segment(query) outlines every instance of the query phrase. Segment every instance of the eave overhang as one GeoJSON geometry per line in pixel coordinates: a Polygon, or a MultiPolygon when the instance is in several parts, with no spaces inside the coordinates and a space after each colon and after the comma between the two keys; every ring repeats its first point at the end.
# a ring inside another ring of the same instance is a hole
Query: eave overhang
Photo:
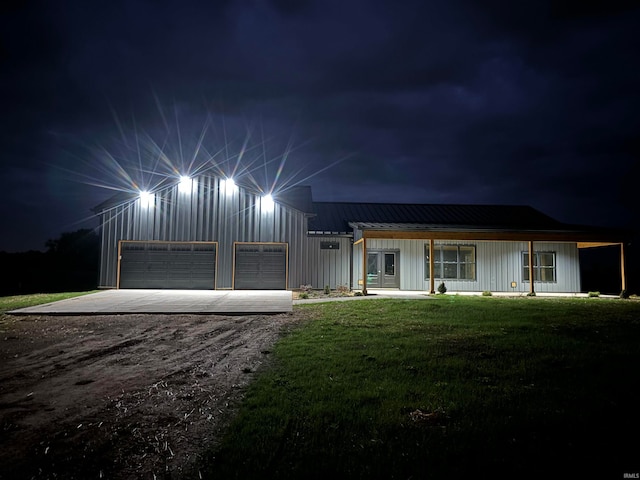
{"type": "Polygon", "coordinates": [[[381,224],[353,222],[348,225],[362,231],[362,238],[375,239],[461,240],[470,241],[523,241],[566,242],[577,243],[580,248],[584,248],[619,244],[627,241],[628,235],[624,232],[593,228],[539,229],[519,229],[495,227],[491,228],[483,228],[459,226],[430,225],[418,224],[381,224]]]}

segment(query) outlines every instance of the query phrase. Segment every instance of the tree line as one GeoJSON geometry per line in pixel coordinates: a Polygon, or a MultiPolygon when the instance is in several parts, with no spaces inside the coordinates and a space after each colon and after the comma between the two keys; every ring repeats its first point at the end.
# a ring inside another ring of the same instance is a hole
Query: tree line
{"type": "Polygon", "coordinates": [[[62,233],[60,237],[55,239],[50,239],[45,243],[46,251],[30,251],[14,253],[0,252],[0,295],[11,295],[33,293],[46,293],[66,291],[78,291],[96,289],[98,280],[100,243],[99,237],[93,229],[81,229],[76,231],[62,233]]]}

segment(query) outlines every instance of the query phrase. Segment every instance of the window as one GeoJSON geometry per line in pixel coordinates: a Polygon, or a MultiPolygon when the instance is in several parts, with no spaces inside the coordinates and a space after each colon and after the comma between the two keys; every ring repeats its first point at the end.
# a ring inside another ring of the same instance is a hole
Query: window
{"type": "Polygon", "coordinates": [[[392,254],[386,254],[384,255],[385,267],[385,275],[395,275],[395,254],[391,253],[392,254]]]}
{"type": "MultiPolygon", "coordinates": [[[[556,282],[556,252],[534,252],[533,257],[534,282],[556,282]]],[[[523,281],[530,281],[529,268],[529,252],[522,252],[523,266],[523,281]]]]}
{"type": "MultiPolygon", "coordinates": [[[[476,280],[476,247],[465,245],[436,245],[434,248],[434,274],[435,278],[445,279],[476,280]]],[[[429,279],[429,268],[430,248],[427,243],[425,246],[425,279],[429,279]]]]}

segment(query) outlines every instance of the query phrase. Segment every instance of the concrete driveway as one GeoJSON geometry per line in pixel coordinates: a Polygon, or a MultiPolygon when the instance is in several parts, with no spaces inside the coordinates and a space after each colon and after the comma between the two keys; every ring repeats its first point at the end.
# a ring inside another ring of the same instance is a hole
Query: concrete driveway
{"type": "Polygon", "coordinates": [[[280,313],[292,311],[292,292],[279,290],[158,290],[129,289],[125,290],[110,290],[36,306],[15,310],[7,313],[19,315],[31,315],[35,314],[50,315],[114,314],[150,313],[175,314],[243,314],[280,313]]]}

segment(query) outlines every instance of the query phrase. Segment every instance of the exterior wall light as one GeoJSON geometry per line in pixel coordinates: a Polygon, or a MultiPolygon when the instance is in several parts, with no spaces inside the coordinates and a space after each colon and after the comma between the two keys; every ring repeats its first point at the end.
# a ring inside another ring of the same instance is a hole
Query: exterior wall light
{"type": "Polygon", "coordinates": [[[142,208],[153,208],[155,204],[155,196],[154,194],[147,191],[141,191],[139,195],[140,199],[140,204],[142,208]]]}
{"type": "Polygon", "coordinates": [[[193,189],[194,185],[194,180],[191,178],[187,176],[181,176],[179,181],[178,188],[181,193],[191,193],[193,189]]]}
{"type": "Polygon", "coordinates": [[[223,190],[226,194],[230,195],[237,191],[238,189],[237,185],[236,185],[234,180],[232,178],[229,178],[221,180],[221,190],[223,190]]]}
{"type": "Polygon", "coordinates": [[[273,210],[275,205],[274,200],[271,194],[267,194],[261,197],[261,207],[263,211],[271,211],[273,210]]]}

